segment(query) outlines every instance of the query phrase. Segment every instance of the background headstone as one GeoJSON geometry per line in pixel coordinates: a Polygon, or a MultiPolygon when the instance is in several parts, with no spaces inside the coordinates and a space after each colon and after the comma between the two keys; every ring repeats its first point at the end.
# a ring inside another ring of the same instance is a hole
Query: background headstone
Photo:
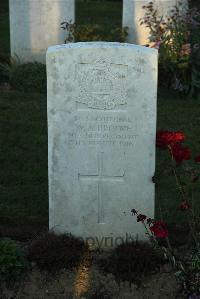
{"type": "Polygon", "coordinates": [[[45,63],[46,51],[49,46],[64,43],[67,32],[60,28],[60,23],[64,21],[70,21],[74,22],[75,9],[74,6],[74,0],[9,0],[10,20],[10,32],[11,52],[11,56],[17,55],[22,62],[31,61],[37,61],[45,63]]]}
{"type": "MultiPolygon", "coordinates": [[[[166,16],[170,13],[169,12],[175,5],[179,5],[180,1],[178,0],[151,0],[153,1],[147,0],[123,0],[123,27],[128,27],[128,34],[129,32],[127,39],[128,42],[137,44],[144,45],[149,43],[149,29],[144,26],[145,25],[140,25],[140,21],[139,21],[145,14],[145,9],[141,8],[145,5],[148,5],[149,2],[153,2],[158,10],[160,15],[166,16]]],[[[182,2],[181,0],[181,9],[185,10],[186,8],[187,10],[187,0],[183,0],[182,2]]]]}
{"type": "Polygon", "coordinates": [[[157,95],[157,50],[128,44],[97,42],[90,43],[79,43],[50,47],[47,53],[48,114],[49,188],[49,211],[50,227],[58,232],[70,232],[78,236],[90,239],[92,245],[97,245],[101,242],[103,247],[115,245],[130,235],[145,238],[145,233],[141,224],[136,222],[129,211],[133,208],[138,209],[150,217],[154,217],[154,186],[152,179],[155,168],[156,101],[157,95]]]}

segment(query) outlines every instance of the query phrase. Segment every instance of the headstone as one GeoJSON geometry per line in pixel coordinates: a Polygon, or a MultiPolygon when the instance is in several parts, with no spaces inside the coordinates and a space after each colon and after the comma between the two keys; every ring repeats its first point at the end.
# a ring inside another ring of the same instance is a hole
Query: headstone
{"type": "Polygon", "coordinates": [[[49,188],[49,210],[50,228],[58,232],[70,232],[89,241],[91,245],[104,247],[116,245],[130,236],[145,238],[145,233],[141,224],[136,223],[130,212],[134,208],[148,214],[149,218],[154,216],[154,186],[152,179],[155,168],[156,99],[157,95],[157,50],[128,44],[97,42],[77,43],[51,47],[47,51],[48,118],[49,188]]]}
{"type": "Polygon", "coordinates": [[[11,56],[17,55],[22,62],[33,61],[37,61],[45,63],[46,51],[49,46],[64,43],[67,32],[60,28],[60,23],[64,21],[70,21],[74,22],[74,0],[9,0],[10,18],[10,30],[11,52],[11,56]]]}
{"type": "Polygon", "coordinates": [[[128,35],[127,40],[128,42],[137,44],[144,45],[149,43],[149,29],[144,26],[145,25],[140,25],[140,19],[144,17],[145,13],[145,9],[143,9],[143,6],[148,5],[149,2],[153,2],[156,9],[157,7],[159,14],[165,16],[169,15],[170,11],[174,6],[178,5],[182,11],[186,11],[184,10],[187,9],[187,0],[185,0],[181,1],[181,7],[180,5],[180,1],[178,0],[151,0],[153,1],[147,0],[123,0],[123,27],[128,27],[128,35]]]}

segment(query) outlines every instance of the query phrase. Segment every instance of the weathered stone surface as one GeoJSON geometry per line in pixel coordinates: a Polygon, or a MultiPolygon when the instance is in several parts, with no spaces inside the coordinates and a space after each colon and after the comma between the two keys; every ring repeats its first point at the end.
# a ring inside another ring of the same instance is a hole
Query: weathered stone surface
{"type": "Polygon", "coordinates": [[[108,246],[113,246],[128,238],[130,234],[135,237],[137,233],[141,239],[145,238],[145,233],[141,223],[137,223],[129,211],[134,208],[148,214],[149,218],[154,216],[154,185],[152,181],[155,165],[156,100],[157,96],[157,50],[128,44],[96,42],[92,43],[79,43],[50,47],[47,54],[48,101],[49,175],[49,211],[50,227],[58,232],[69,232],[84,238],[90,238],[90,243],[95,245],[108,246]]]}
{"type": "MultiPolygon", "coordinates": [[[[180,1],[178,0],[151,0],[153,1],[147,0],[123,0],[123,27],[128,27],[128,34],[129,32],[127,39],[128,42],[137,44],[144,45],[149,43],[149,29],[144,26],[145,25],[140,25],[140,19],[145,16],[145,11],[142,7],[146,5],[148,5],[149,2],[153,2],[155,6],[158,10],[160,15],[166,16],[174,6],[179,5],[180,1]]],[[[186,8],[187,10],[187,4],[188,6],[187,0],[183,0],[181,5],[181,8],[184,12],[186,8]]]]}
{"type": "Polygon", "coordinates": [[[17,55],[22,62],[31,61],[37,61],[45,63],[46,50],[49,46],[64,43],[67,32],[60,28],[60,22],[74,20],[74,0],[9,0],[10,14],[10,29],[11,51],[11,56],[17,55]]]}

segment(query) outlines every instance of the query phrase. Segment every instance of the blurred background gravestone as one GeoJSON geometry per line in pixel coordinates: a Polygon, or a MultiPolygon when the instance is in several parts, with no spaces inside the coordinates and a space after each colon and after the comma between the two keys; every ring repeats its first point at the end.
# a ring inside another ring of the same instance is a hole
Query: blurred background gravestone
{"type": "Polygon", "coordinates": [[[175,6],[179,6],[184,12],[186,8],[187,10],[187,0],[185,0],[181,1],[181,5],[180,6],[180,1],[176,0],[151,0],[153,1],[147,0],[123,0],[123,27],[128,27],[128,34],[127,41],[131,43],[143,45],[145,45],[149,43],[149,29],[144,26],[146,25],[140,25],[140,19],[144,17],[145,13],[145,9],[142,7],[149,4],[148,3],[152,2],[154,3],[154,7],[157,8],[160,16],[167,16],[170,14],[170,10],[175,6]]]}
{"type": "Polygon", "coordinates": [[[45,63],[46,57],[46,51],[49,46],[64,43],[66,36],[66,32],[63,32],[60,28],[60,23],[65,20],[74,22],[75,16],[75,7],[74,0],[9,0],[10,20],[10,34],[11,52],[11,56],[17,55],[22,62],[31,61],[37,61],[45,63]]]}

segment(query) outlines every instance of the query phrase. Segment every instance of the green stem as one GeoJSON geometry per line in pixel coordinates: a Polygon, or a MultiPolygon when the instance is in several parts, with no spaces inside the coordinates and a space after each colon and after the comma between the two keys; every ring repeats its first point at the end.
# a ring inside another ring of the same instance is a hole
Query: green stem
{"type": "Polygon", "coordinates": [[[178,175],[177,174],[176,170],[174,166],[174,159],[171,147],[169,144],[168,147],[170,154],[172,167],[176,182],[178,189],[180,193],[183,197],[184,199],[185,193],[180,183],[180,179],[178,175]]]}
{"type": "Polygon", "coordinates": [[[149,236],[150,240],[152,236],[149,231],[144,221],[142,221],[143,225],[144,226],[148,236],[149,236]]]}
{"type": "Polygon", "coordinates": [[[196,237],[192,223],[191,223],[189,214],[188,212],[187,217],[188,222],[190,229],[191,233],[196,246],[198,247],[198,241],[196,237]]]}
{"type": "MultiPolygon", "coordinates": [[[[165,238],[167,243],[168,248],[172,253],[173,251],[173,250],[168,237],[165,238]]],[[[163,222],[164,222],[163,219],[162,208],[161,210],[160,201],[159,203],[160,217],[162,221],[163,222]]]]}

